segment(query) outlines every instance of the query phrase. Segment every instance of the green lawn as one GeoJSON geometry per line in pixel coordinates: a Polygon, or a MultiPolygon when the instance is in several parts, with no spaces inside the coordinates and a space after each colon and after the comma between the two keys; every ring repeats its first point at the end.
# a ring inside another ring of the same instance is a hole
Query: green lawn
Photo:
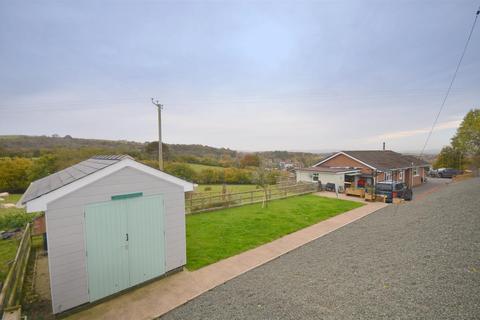
{"type": "Polygon", "coordinates": [[[0,282],[4,281],[8,273],[9,269],[9,262],[13,261],[15,257],[18,244],[19,244],[19,240],[0,240],[0,282]]]}
{"type": "Polygon", "coordinates": [[[4,198],[6,200],[1,202],[3,203],[14,203],[16,204],[20,198],[21,198],[22,194],[10,194],[9,196],[4,198]]]}
{"type": "Polygon", "coordinates": [[[186,216],[187,228],[187,269],[194,270],[269,242],[288,234],[339,214],[361,206],[362,203],[321,197],[314,195],[304,195],[269,202],[268,208],[262,209],[260,204],[255,204],[209,212],[190,215],[186,216]]]}
{"type": "MultiPolygon", "coordinates": [[[[0,230],[6,231],[12,229],[25,226],[25,224],[33,219],[34,214],[26,214],[25,209],[11,208],[0,208],[0,230]]],[[[4,281],[9,269],[9,262],[14,260],[19,241],[20,240],[0,240],[0,282],[4,281]]],[[[7,197],[0,203],[17,203],[22,194],[12,194],[7,197]]]]}

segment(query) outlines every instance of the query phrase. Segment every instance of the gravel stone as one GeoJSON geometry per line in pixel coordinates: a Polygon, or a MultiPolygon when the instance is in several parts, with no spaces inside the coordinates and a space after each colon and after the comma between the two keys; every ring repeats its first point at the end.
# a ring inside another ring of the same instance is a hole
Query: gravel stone
{"type": "Polygon", "coordinates": [[[391,205],[293,251],[211,290],[161,317],[162,320],[177,319],[396,319],[480,319],[480,179],[472,179],[456,184],[451,184],[425,197],[399,206],[391,205]]]}

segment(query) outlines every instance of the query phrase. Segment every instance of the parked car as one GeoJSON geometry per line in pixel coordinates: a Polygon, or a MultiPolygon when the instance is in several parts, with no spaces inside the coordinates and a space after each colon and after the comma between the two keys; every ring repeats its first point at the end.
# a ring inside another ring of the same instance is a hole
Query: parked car
{"type": "Polygon", "coordinates": [[[401,198],[405,200],[409,201],[413,199],[413,193],[411,189],[407,188],[406,184],[402,182],[390,181],[384,181],[376,183],[375,193],[378,195],[386,195],[386,202],[391,203],[393,200],[393,198],[401,198]]]}
{"type": "Polygon", "coordinates": [[[455,176],[463,173],[462,170],[454,169],[450,168],[446,168],[438,172],[438,176],[441,178],[451,178],[455,176]]]}
{"type": "Polygon", "coordinates": [[[439,177],[439,171],[442,169],[432,169],[434,170],[430,170],[428,173],[429,176],[432,177],[439,177]]]}

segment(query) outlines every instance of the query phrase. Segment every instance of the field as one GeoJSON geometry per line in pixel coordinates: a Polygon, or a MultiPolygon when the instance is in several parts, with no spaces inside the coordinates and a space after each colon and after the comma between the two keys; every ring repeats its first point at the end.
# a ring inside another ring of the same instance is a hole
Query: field
{"type": "Polygon", "coordinates": [[[186,164],[196,172],[198,173],[199,172],[206,169],[218,170],[222,170],[226,169],[224,167],[216,166],[212,166],[200,164],[186,163],[184,164],[186,164]]]}
{"type": "Polygon", "coordinates": [[[261,204],[255,204],[203,213],[187,215],[186,219],[187,227],[187,269],[194,270],[269,242],[296,231],[352,209],[362,206],[362,203],[320,197],[315,195],[304,195],[269,202],[269,207],[261,209],[261,204]]]}
{"type": "Polygon", "coordinates": [[[2,203],[17,203],[20,198],[21,198],[22,194],[10,194],[8,197],[4,198],[6,200],[2,203]]]}
{"type": "MultiPolygon", "coordinates": [[[[227,192],[231,193],[247,191],[256,190],[258,186],[250,184],[245,184],[243,185],[227,185],[227,192]]],[[[212,185],[199,185],[195,190],[195,192],[222,192],[223,186],[222,184],[214,184],[212,185]]]]}

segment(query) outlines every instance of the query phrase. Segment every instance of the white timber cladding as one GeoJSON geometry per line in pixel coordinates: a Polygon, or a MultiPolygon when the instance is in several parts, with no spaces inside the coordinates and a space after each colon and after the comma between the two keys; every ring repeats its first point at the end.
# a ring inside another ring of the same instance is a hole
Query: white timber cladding
{"type": "Polygon", "coordinates": [[[313,176],[314,174],[318,174],[318,181],[319,181],[323,184],[329,183],[333,183],[337,185],[338,186],[343,186],[345,182],[344,178],[346,173],[342,172],[338,173],[324,172],[320,172],[306,171],[298,170],[296,174],[297,183],[298,182],[302,181],[307,182],[318,182],[313,180],[313,176]]]}
{"type": "Polygon", "coordinates": [[[52,306],[55,314],[89,302],[85,246],[84,209],[87,204],[110,201],[112,195],[117,195],[141,192],[145,195],[163,194],[165,202],[165,236],[166,272],[182,266],[186,263],[184,187],[180,185],[151,175],[131,167],[125,167],[47,204],[46,217],[49,267],[52,298],[52,306]]]}
{"type": "Polygon", "coordinates": [[[155,177],[163,179],[177,185],[182,186],[184,191],[193,191],[195,184],[183,180],[135,161],[130,159],[123,159],[123,160],[73,182],[30,201],[26,203],[26,208],[27,212],[45,211],[48,203],[66,195],[76,190],[92,183],[117,171],[127,167],[135,168],[139,171],[146,173],[155,177]]]}

